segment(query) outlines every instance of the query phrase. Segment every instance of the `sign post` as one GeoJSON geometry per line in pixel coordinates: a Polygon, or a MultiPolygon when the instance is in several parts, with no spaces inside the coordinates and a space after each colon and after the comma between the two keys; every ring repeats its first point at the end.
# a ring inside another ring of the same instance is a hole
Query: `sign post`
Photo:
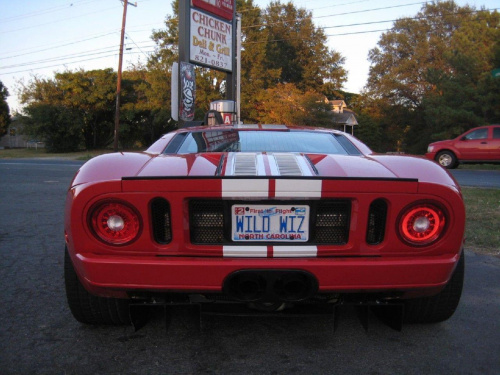
{"type": "Polygon", "coordinates": [[[179,4],[179,62],[178,67],[179,71],[178,78],[179,118],[180,126],[183,127],[185,122],[193,120],[194,112],[195,86],[187,80],[186,71],[194,83],[194,70],[187,67],[192,64],[222,71],[226,73],[226,99],[236,101],[237,89],[237,66],[235,54],[236,48],[236,31],[235,0],[181,0],[179,4]],[[186,103],[192,98],[192,105],[186,113],[186,103]],[[190,93],[185,90],[188,86],[192,89],[190,93]],[[186,116],[189,111],[189,116],[186,116]]]}

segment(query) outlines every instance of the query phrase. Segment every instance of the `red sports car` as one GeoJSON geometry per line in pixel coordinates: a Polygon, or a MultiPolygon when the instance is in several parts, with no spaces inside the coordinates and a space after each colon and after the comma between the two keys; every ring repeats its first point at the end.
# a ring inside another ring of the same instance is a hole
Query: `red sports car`
{"type": "Polygon", "coordinates": [[[449,319],[459,303],[464,275],[463,243],[465,216],[462,196],[457,182],[440,166],[424,158],[395,155],[377,155],[351,135],[333,130],[277,125],[234,125],[182,129],[165,135],[144,152],[106,154],[90,160],[77,173],[68,190],[65,213],[65,279],[68,302],[74,317],[82,323],[101,324],[130,323],[129,306],[134,304],[194,302],[236,303],[256,309],[281,311],[302,304],[335,304],[380,305],[397,302],[404,307],[404,320],[408,322],[435,322],[449,319]]]}
{"type": "Polygon", "coordinates": [[[437,161],[443,167],[450,169],[457,167],[461,163],[500,163],[500,125],[491,125],[471,129],[454,139],[435,142],[430,144],[427,151],[426,158],[437,161]]]}

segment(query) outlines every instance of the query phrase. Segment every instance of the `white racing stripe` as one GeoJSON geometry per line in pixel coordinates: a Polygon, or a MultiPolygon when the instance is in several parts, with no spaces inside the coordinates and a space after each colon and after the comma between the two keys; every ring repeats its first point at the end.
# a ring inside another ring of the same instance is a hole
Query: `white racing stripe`
{"type": "MultiPolygon", "coordinates": [[[[273,258],[288,258],[317,257],[317,246],[273,246],[273,258]]],[[[223,257],[240,257],[263,258],[267,258],[267,246],[223,246],[223,257]]]]}
{"type": "Polygon", "coordinates": [[[223,246],[223,257],[256,257],[263,258],[267,257],[267,246],[223,246]]]}
{"type": "Polygon", "coordinates": [[[269,195],[269,179],[222,179],[222,197],[232,197],[239,198],[256,197],[267,198],[269,195]]]}
{"type": "Polygon", "coordinates": [[[317,246],[273,246],[273,255],[275,258],[292,257],[317,257],[317,246]]]}
{"type": "Polygon", "coordinates": [[[300,180],[280,179],[276,179],[276,186],[275,197],[284,197],[307,198],[320,198],[322,193],[322,180],[300,180]]]}

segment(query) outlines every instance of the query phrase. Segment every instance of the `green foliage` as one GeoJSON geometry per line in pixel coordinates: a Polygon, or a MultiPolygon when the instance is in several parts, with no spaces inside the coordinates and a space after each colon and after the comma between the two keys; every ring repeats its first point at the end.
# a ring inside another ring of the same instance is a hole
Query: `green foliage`
{"type": "MultiPolygon", "coordinates": [[[[80,148],[91,149],[101,149],[110,145],[113,141],[116,94],[116,73],[111,69],[57,73],[53,79],[42,79],[36,76],[26,85],[21,88],[21,99],[26,105],[25,112],[31,119],[27,130],[33,137],[46,140],[49,147],[60,152],[67,151],[70,144],[76,151],[80,148]],[[61,140],[61,147],[56,145],[53,139],[61,140]],[[65,123],[70,117],[73,125],[65,123]],[[67,140],[63,133],[74,141],[67,140]],[[47,134],[48,130],[55,134],[47,134]]],[[[165,101],[156,95],[158,86],[155,79],[159,77],[156,71],[149,72],[141,67],[134,67],[133,71],[123,72],[122,87],[122,104],[120,114],[120,143],[123,148],[144,147],[148,146],[162,134],[173,128],[165,117],[165,101]]]]}
{"type": "MultiPolygon", "coordinates": [[[[111,142],[113,133],[113,123],[115,103],[116,83],[116,75],[111,69],[86,71],[82,70],[74,72],[68,71],[61,73],[56,73],[54,79],[44,79],[34,76],[28,84],[21,87],[21,97],[22,103],[26,104],[25,111],[28,115],[35,116],[46,124],[51,118],[44,119],[43,115],[51,111],[45,110],[40,113],[38,107],[53,106],[56,113],[64,113],[64,119],[69,112],[80,128],[83,138],[83,144],[77,145],[89,149],[103,148],[111,142]],[[66,108],[66,113],[61,109],[66,108]]],[[[53,124],[49,128],[53,130],[58,126],[62,126],[61,131],[68,130],[63,121],[53,118],[53,124]]],[[[33,129],[41,129],[38,125],[33,129]]]]}
{"type": "MultiPolygon", "coordinates": [[[[270,101],[270,96],[264,91],[275,88],[277,84],[286,84],[291,83],[305,96],[311,90],[318,93],[327,92],[329,88],[340,89],[346,78],[346,72],[342,67],[344,60],[337,52],[328,50],[323,30],[314,26],[311,14],[304,9],[298,9],[291,3],[272,2],[264,12],[252,0],[237,0],[236,5],[238,12],[242,14],[242,35],[241,106],[242,118],[247,122],[262,121],[261,111],[271,104],[263,102],[263,97],[270,101]]],[[[171,65],[178,57],[178,0],[172,2],[174,14],[166,17],[165,24],[166,28],[162,30],[155,30],[152,37],[157,45],[156,53],[148,60],[148,70],[162,71],[163,76],[170,76],[171,65]]],[[[196,103],[197,113],[196,118],[200,119],[208,108],[210,101],[224,98],[226,93],[225,74],[214,70],[196,68],[196,103]]],[[[160,91],[171,93],[166,81],[157,81],[160,91]]],[[[299,121],[293,113],[288,120],[299,121]]],[[[312,122],[320,123],[324,120],[314,118],[312,122]]],[[[312,114],[323,114],[313,110],[312,114]]]]}
{"type": "MultiPolygon", "coordinates": [[[[431,141],[455,136],[474,126],[500,122],[500,80],[491,77],[491,70],[500,67],[500,13],[461,7],[452,0],[426,3],[416,17],[397,20],[391,30],[383,34],[377,46],[370,51],[369,58],[372,64],[366,89],[360,96],[341,91],[346,78],[343,56],[327,48],[324,31],[314,25],[311,13],[288,2],[272,1],[266,9],[258,8],[253,0],[236,0],[236,8],[242,15],[242,118],[247,122],[277,123],[331,127],[330,107],[323,98],[345,100],[357,115],[356,135],[376,151],[402,151],[421,154],[431,141]]],[[[35,77],[21,88],[21,99],[31,120],[28,127],[33,136],[43,137],[56,148],[56,139],[64,148],[71,147],[92,149],[105,147],[112,141],[114,122],[116,74],[112,69],[57,73],[52,80],[35,77]]],[[[135,65],[123,73],[120,137],[122,147],[145,147],[176,125],[170,117],[171,66],[178,58],[178,0],[173,0],[173,16],[166,16],[164,29],[154,30],[152,36],[157,48],[145,65],[135,65]]],[[[196,67],[196,119],[201,120],[211,101],[224,98],[226,94],[226,74],[212,69],[196,67]]],[[[1,104],[8,94],[0,82],[1,104]]],[[[5,122],[0,122],[0,134],[5,131],[5,122]]]]}
{"type": "Polygon", "coordinates": [[[67,107],[48,104],[34,104],[25,109],[27,115],[23,120],[25,124],[25,132],[33,137],[44,140],[47,152],[53,152],[58,153],[78,150],[83,140],[81,129],[83,127],[82,118],[76,110],[67,107]]]}
{"type": "Polygon", "coordinates": [[[8,127],[10,123],[10,110],[7,102],[7,98],[9,94],[8,90],[0,80],[0,137],[6,134],[8,127]]]}
{"type": "Polygon", "coordinates": [[[266,56],[264,62],[265,66],[275,70],[280,70],[279,83],[294,83],[301,91],[314,90],[320,92],[324,84],[328,81],[335,83],[339,89],[345,80],[345,72],[341,66],[345,61],[336,51],[330,51],[326,45],[327,39],[322,29],[315,26],[312,19],[312,14],[303,8],[296,8],[292,1],[284,4],[278,1],[270,3],[263,17],[263,22],[267,31],[266,56]]]}

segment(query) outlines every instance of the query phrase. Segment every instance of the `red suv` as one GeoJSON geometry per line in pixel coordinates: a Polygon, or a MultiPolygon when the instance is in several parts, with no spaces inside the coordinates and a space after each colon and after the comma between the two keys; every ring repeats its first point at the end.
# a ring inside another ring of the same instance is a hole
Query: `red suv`
{"type": "Polygon", "coordinates": [[[437,162],[442,166],[449,169],[457,167],[459,163],[500,163],[500,124],[495,124],[471,129],[454,139],[435,142],[430,144],[426,153],[426,157],[437,162]]]}

